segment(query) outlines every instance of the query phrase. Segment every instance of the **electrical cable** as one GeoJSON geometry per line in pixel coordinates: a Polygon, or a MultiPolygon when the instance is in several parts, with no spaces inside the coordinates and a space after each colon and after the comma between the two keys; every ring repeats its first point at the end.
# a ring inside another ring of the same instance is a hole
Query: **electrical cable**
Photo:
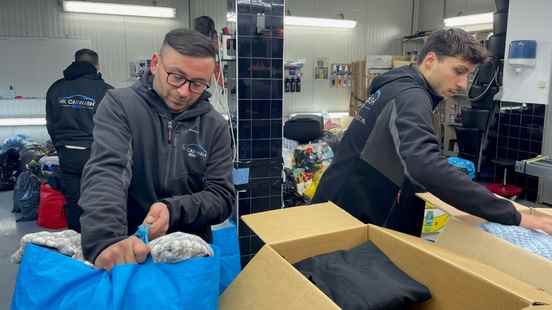
{"type": "Polygon", "coordinates": [[[228,114],[228,119],[231,135],[231,141],[233,152],[232,162],[236,163],[238,158],[238,153],[236,139],[234,134],[232,118],[228,101],[227,95],[229,95],[225,93],[225,80],[223,71],[221,52],[219,48],[218,52],[217,63],[220,69],[220,77],[222,81],[222,92],[220,90],[217,78],[213,72],[212,77],[214,81],[214,90],[217,95],[222,94],[222,96],[217,96],[219,100],[218,104],[225,110],[222,112],[228,114]]]}
{"type": "Polygon", "coordinates": [[[491,80],[486,88],[481,94],[474,98],[472,98],[468,96],[469,101],[471,102],[475,102],[479,100],[485,96],[493,85],[493,82],[498,82],[497,80],[499,69],[498,65],[497,68],[494,73],[493,76],[492,80],[491,80]]]}

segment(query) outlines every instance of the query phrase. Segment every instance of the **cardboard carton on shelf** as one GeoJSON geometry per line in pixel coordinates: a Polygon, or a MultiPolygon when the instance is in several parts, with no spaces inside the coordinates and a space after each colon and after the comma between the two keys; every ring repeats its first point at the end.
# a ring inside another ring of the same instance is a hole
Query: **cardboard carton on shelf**
{"type": "Polygon", "coordinates": [[[412,309],[446,309],[450,310],[483,309],[520,310],[526,308],[539,310],[538,305],[552,305],[552,297],[509,275],[493,268],[434,245],[421,239],[372,225],[365,225],[332,203],[325,203],[316,205],[283,209],[242,216],[243,221],[266,243],[220,298],[220,309],[227,310],[277,309],[296,310],[313,309],[322,310],[339,309],[339,307],[298,271],[292,265],[307,258],[339,250],[349,249],[370,240],[391,259],[395,265],[414,279],[428,287],[433,296],[430,301],[417,305],[412,309]]]}
{"type": "Polygon", "coordinates": [[[393,56],[392,63],[392,68],[396,68],[404,66],[407,66],[413,63],[413,61],[407,56],[393,56]]]}

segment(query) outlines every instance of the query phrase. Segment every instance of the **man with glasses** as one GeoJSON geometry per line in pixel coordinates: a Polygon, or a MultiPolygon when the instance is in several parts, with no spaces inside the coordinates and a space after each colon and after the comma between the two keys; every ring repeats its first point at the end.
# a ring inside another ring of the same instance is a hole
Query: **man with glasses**
{"type": "Polygon", "coordinates": [[[230,214],[234,204],[235,194],[231,180],[232,166],[232,155],[230,135],[226,122],[220,114],[214,111],[208,100],[210,95],[207,91],[215,66],[216,52],[208,38],[197,32],[185,29],[176,29],[166,35],[159,53],[153,53],[150,69],[143,78],[131,87],[109,91],[96,114],[94,134],[91,157],[84,170],[80,203],[84,211],[81,217],[83,250],[85,258],[101,268],[110,269],[116,264],[144,262],[149,250],[144,243],[132,235],[141,223],[150,224],[149,237],[153,239],[173,231],[181,231],[197,235],[211,242],[211,225],[223,222],[230,214]]]}

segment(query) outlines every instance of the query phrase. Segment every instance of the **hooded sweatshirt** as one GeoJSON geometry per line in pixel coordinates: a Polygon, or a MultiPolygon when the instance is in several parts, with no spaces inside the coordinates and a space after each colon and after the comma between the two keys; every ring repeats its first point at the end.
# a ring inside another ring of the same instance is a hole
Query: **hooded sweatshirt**
{"type": "Polygon", "coordinates": [[[395,69],[374,79],[370,92],[370,97],[361,108],[358,115],[352,122],[339,145],[335,158],[323,176],[317,189],[313,202],[333,201],[363,222],[383,226],[414,235],[420,235],[425,206],[416,202],[415,193],[428,191],[450,204],[461,210],[494,222],[510,225],[519,225],[521,217],[510,202],[496,197],[484,187],[470,180],[469,177],[447,163],[447,159],[441,154],[438,140],[433,131],[432,124],[432,111],[442,99],[430,87],[416,67],[409,66],[395,69]]]}
{"type": "Polygon", "coordinates": [[[92,142],[93,118],[99,104],[105,95],[106,91],[113,88],[110,84],[105,83],[95,66],[87,62],[74,62],[63,71],[64,78],[57,81],[48,89],[46,97],[46,111],[47,129],[52,141],[56,147],[67,145],[79,146],[89,148],[92,142]]]}
{"type": "Polygon", "coordinates": [[[108,92],[95,116],[94,140],[91,151],[91,157],[84,170],[79,203],[83,210],[81,218],[83,255],[92,262],[104,248],[133,234],[144,219],[151,205],[156,202],[165,202],[168,206],[170,215],[169,232],[179,231],[195,234],[211,242],[211,225],[221,223],[229,216],[234,205],[235,193],[231,179],[232,167],[232,154],[229,129],[223,117],[213,109],[208,101],[209,95],[206,91],[191,107],[180,113],[173,113],[152,87],[153,76],[148,72],[142,79],[129,88],[116,89],[108,92]]]}

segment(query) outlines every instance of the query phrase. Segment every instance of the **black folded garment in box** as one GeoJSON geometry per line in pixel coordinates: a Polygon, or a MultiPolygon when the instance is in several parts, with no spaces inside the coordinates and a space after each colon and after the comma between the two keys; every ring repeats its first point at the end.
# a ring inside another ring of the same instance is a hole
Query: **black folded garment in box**
{"type": "Polygon", "coordinates": [[[370,240],[369,241],[348,251],[338,251],[306,259],[293,265],[340,307],[344,310],[375,310],[384,309],[388,310],[403,309],[410,305],[426,301],[431,298],[431,293],[427,288],[410,277],[394,265],[370,240]]]}

